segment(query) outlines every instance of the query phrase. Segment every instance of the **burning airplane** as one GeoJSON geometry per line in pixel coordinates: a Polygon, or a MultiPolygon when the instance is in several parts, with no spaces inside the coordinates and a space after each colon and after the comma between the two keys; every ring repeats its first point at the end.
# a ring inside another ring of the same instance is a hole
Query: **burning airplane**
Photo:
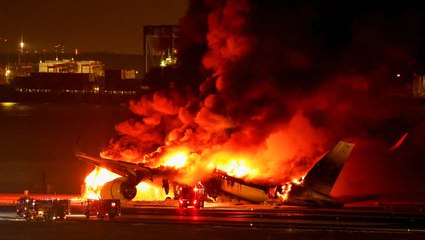
{"type": "MultiPolygon", "coordinates": [[[[228,194],[234,197],[256,203],[264,202],[270,199],[278,197],[284,204],[291,205],[314,206],[342,206],[342,204],[330,196],[330,192],[355,144],[341,141],[335,147],[321,158],[302,180],[289,182],[284,185],[271,186],[273,185],[250,184],[243,181],[242,179],[230,176],[225,172],[216,168],[211,176],[205,176],[204,179],[208,179],[210,192],[220,192],[224,194],[228,194]]],[[[96,166],[101,167],[121,176],[108,182],[104,183],[100,190],[100,198],[110,199],[131,200],[136,197],[137,190],[136,186],[143,180],[152,180],[156,178],[162,178],[162,187],[167,195],[168,194],[169,182],[175,182],[175,179],[166,179],[170,176],[176,177],[177,169],[173,167],[168,167],[162,166],[155,168],[146,167],[143,163],[135,163],[91,157],[82,153],[77,153],[76,156],[80,159],[96,166]]]]}
{"type": "Polygon", "coordinates": [[[334,143],[347,137],[386,140],[389,132],[402,129],[391,121],[408,115],[402,101],[395,101],[396,90],[402,89],[400,82],[390,80],[393,73],[390,67],[406,61],[403,47],[396,38],[392,44],[382,45],[380,41],[368,41],[365,37],[373,33],[386,38],[400,35],[378,32],[394,28],[393,24],[375,29],[369,27],[386,23],[368,24],[350,14],[342,14],[335,8],[282,1],[234,0],[212,1],[191,0],[189,10],[181,22],[178,62],[176,66],[152,70],[144,77],[151,91],[130,102],[131,118],[116,125],[117,135],[101,153],[99,159],[78,153],[79,158],[113,172],[106,172],[106,178],[101,181],[100,168],[96,168],[86,181],[87,191],[103,191],[107,196],[125,199],[143,199],[148,194],[152,200],[169,197],[175,183],[192,184],[199,180],[206,183],[211,177],[219,179],[220,187],[209,188],[255,202],[278,196],[284,203],[317,206],[340,205],[339,201],[330,196],[330,190],[353,146],[347,142],[341,142],[332,148],[334,143]],[[335,32],[342,32],[354,38],[336,44],[335,32]],[[317,161],[327,150],[333,148],[322,160],[317,161]],[[233,185],[246,189],[239,194],[233,185]],[[368,48],[373,56],[361,55],[368,48]],[[347,18],[342,22],[335,16],[347,18]],[[149,193],[138,197],[139,192],[149,193]],[[331,19],[321,19],[325,15],[331,19]],[[292,179],[303,179],[298,182],[292,179]]]}

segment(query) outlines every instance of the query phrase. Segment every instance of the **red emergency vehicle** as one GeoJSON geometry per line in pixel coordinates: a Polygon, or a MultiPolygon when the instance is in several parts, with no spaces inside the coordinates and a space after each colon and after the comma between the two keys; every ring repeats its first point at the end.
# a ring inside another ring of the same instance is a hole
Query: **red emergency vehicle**
{"type": "Polygon", "coordinates": [[[102,200],[87,199],[84,203],[84,214],[88,218],[91,216],[95,216],[98,218],[103,218],[106,216],[111,220],[115,218],[117,216],[121,215],[121,213],[120,200],[116,199],[100,199],[102,200]]]}
{"type": "Polygon", "coordinates": [[[28,221],[33,220],[52,221],[57,220],[61,220],[65,219],[66,215],[70,214],[70,200],[58,199],[36,199],[27,197],[23,197],[17,200],[16,211],[18,215],[24,218],[28,221]]]}
{"type": "Polygon", "coordinates": [[[200,181],[198,181],[195,186],[195,187],[185,185],[180,187],[178,191],[179,208],[186,208],[190,206],[194,206],[194,207],[199,209],[204,207],[205,195],[205,189],[203,185],[202,185],[200,181]]]}

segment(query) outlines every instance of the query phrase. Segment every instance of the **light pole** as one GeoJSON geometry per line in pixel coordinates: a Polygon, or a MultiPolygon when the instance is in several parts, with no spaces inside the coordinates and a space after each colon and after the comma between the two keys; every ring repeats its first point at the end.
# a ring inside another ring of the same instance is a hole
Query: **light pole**
{"type": "Polygon", "coordinates": [[[22,66],[24,51],[24,45],[25,45],[23,41],[23,37],[22,37],[20,42],[19,45],[20,49],[19,47],[18,62],[18,75],[21,76],[22,70],[22,66]]]}
{"type": "Polygon", "coordinates": [[[6,48],[7,39],[3,37],[0,37],[0,45],[1,43],[4,47],[4,49],[5,51],[2,53],[6,55],[6,48]]]}
{"type": "MultiPolygon", "coordinates": [[[[5,71],[4,78],[6,83],[8,83],[8,77],[10,73],[10,70],[9,70],[7,65],[5,61],[4,65],[5,63],[5,71]]],[[[7,39],[2,37],[0,37],[0,44],[5,46],[7,41],[7,39]]],[[[4,60],[3,58],[2,61],[4,60]]],[[[2,77],[3,79],[3,76],[2,77]]]]}
{"type": "Polygon", "coordinates": [[[2,37],[0,37],[0,43],[5,44],[7,43],[7,39],[2,37]]]}

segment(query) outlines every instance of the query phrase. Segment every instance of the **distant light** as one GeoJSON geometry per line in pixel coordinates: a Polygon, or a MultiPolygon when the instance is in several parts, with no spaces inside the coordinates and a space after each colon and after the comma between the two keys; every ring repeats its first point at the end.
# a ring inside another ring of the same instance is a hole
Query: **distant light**
{"type": "Polygon", "coordinates": [[[6,107],[11,107],[15,105],[17,103],[13,102],[1,102],[1,106],[6,107]]]}
{"type": "Polygon", "coordinates": [[[396,74],[397,79],[398,78],[401,77],[401,74],[397,73],[399,74],[396,74]]]}
{"type": "Polygon", "coordinates": [[[20,43],[20,47],[23,48],[24,48],[24,42],[22,40],[20,43]]]}
{"type": "Polygon", "coordinates": [[[161,60],[160,65],[162,67],[166,67],[167,64],[166,64],[165,60],[161,60]]]}

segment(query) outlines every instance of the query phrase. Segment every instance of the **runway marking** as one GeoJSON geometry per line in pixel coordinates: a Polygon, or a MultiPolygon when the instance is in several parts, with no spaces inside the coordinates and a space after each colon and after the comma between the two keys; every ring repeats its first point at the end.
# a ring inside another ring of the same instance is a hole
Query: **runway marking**
{"type": "Polygon", "coordinates": [[[0,217],[0,221],[27,221],[24,219],[17,218],[5,217],[0,217]]]}

